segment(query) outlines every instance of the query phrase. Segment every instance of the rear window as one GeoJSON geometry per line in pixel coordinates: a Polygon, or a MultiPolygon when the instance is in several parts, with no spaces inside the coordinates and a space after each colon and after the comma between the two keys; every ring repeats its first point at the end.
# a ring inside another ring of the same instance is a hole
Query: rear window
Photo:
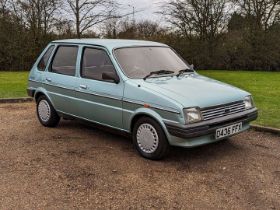
{"type": "Polygon", "coordinates": [[[51,66],[51,72],[72,76],[76,75],[75,74],[76,66],[76,62],[78,51],[78,47],[76,46],[59,46],[57,50],[51,66]]]}
{"type": "Polygon", "coordinates": [[[37,68],[39,71],[43,71],[45,70],[49,59],[53,51],[54,47],[53,45],[51,46],[50,46],[41,59],[37,67],[37,68]]]}

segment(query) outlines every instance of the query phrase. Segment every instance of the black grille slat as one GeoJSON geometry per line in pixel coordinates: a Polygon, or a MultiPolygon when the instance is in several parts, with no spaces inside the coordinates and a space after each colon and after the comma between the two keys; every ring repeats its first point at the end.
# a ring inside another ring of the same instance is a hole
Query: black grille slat
{"type": "Polygon", "coordinates": [[[213,119],[230,115],[238,113],[245,111],[245,105],[243,101],[239,101],[234,103],[222,105],[214,107],[207,108],[201,111],[202,115],[204,120],[209,120],[213,119]]]}

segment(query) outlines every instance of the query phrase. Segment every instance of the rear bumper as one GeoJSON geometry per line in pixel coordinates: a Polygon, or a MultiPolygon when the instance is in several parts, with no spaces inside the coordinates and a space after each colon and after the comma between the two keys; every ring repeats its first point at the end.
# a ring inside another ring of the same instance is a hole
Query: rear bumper
{"type": "Polygon", "coordinates": [[[240,113],[220,118],[202,122],[190,125],[180,125],[165,123],[167,129],[169,134],[172,136],[184,139],[188,139],[193,138],[210,135],[215,135],[216,129],[223,127],[225,127],[229,125],[241,122],[244,124],[248,124],[252,121],[256,120],[258,116],[258,112],[256,108],[240,113]]]}

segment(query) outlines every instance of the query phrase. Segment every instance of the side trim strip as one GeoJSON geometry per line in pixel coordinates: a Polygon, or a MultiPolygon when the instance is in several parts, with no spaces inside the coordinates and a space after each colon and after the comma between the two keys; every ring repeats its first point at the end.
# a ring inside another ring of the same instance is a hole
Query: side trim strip
{"type": "Polygon", "coordinates": [[[59,85],[54,85],[42,82],[42,84],[49,86],[55,87],[67,90],[74,91],[74,87],[73,89],[63,86],[59,85]]]}
{"type": "MultiPolygon", "coordinates": [[[[146,103],[138,101],[124,98],[117,98],[112,96],[104,95],[92,92],[92,93],[82,91],[75,89],[70,89],[63,86],[49,84],[47,83],[42,83],[43,84],[50,86],[56,87],[68,90],[71,90],[85,94],[87,94],[100,97],[116,100],[121,101],[128,103],[134,104],[142,106],[146,103]]],[[[152,105],[151,108],[172,113],[176,114],[180,114],[180,112],[176,110],[171,109],[158,106],[154,105],[152,105]]],[[[33,80],[28,79],[30,80],[29,81],[37,83],[41,83],[33,80]]]]}
{"type": "Polygon", "coordinates": [[[122,101],[122,98],[119,98],[107,95],[100,94],[95,92],[91,92],[93,93],[78,90],[74,90],[77,92],[90,95],[97,96],[105,98],[107,98],[115,100],[122,101]]]}
{"type": "MultiPolygon", "coordinates": [[[[175,110],[162,107],[154,105],[152,105],[151,108],[159,110],[166,111],[172,113],[179,114],[181,113],[175,110]]],[[[129,103],[139,105],[144,106],[145,103],[143,102],[132,100],[128,99],[124,98],[126,99],[123,99],[123,101],[129,103]]]]}

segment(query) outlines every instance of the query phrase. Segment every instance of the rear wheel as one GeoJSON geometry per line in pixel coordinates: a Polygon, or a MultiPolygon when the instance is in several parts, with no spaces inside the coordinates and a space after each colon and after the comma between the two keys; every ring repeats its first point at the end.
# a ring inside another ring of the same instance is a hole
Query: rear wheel
{"type": "Polygon", "coordinates": [[[58,124],[60,120],[60,118],[50,102],[49,101],[46,96],[43,95],[39,97],[37,101],[37,116],[40,122],[43,126],[50,127],[56,127],[58,124]]]}
{"type": "Polygon", "coordinates": [[[168,154],[169,148],[169,144],[166,137],[164,132],[159,124],[154,120],[148,117],[143,117],[138,120],[135,125],[133,131],[133,143],[137,150],[143,157],[154,160],[158,160],[163,158],[168,154]]]}

